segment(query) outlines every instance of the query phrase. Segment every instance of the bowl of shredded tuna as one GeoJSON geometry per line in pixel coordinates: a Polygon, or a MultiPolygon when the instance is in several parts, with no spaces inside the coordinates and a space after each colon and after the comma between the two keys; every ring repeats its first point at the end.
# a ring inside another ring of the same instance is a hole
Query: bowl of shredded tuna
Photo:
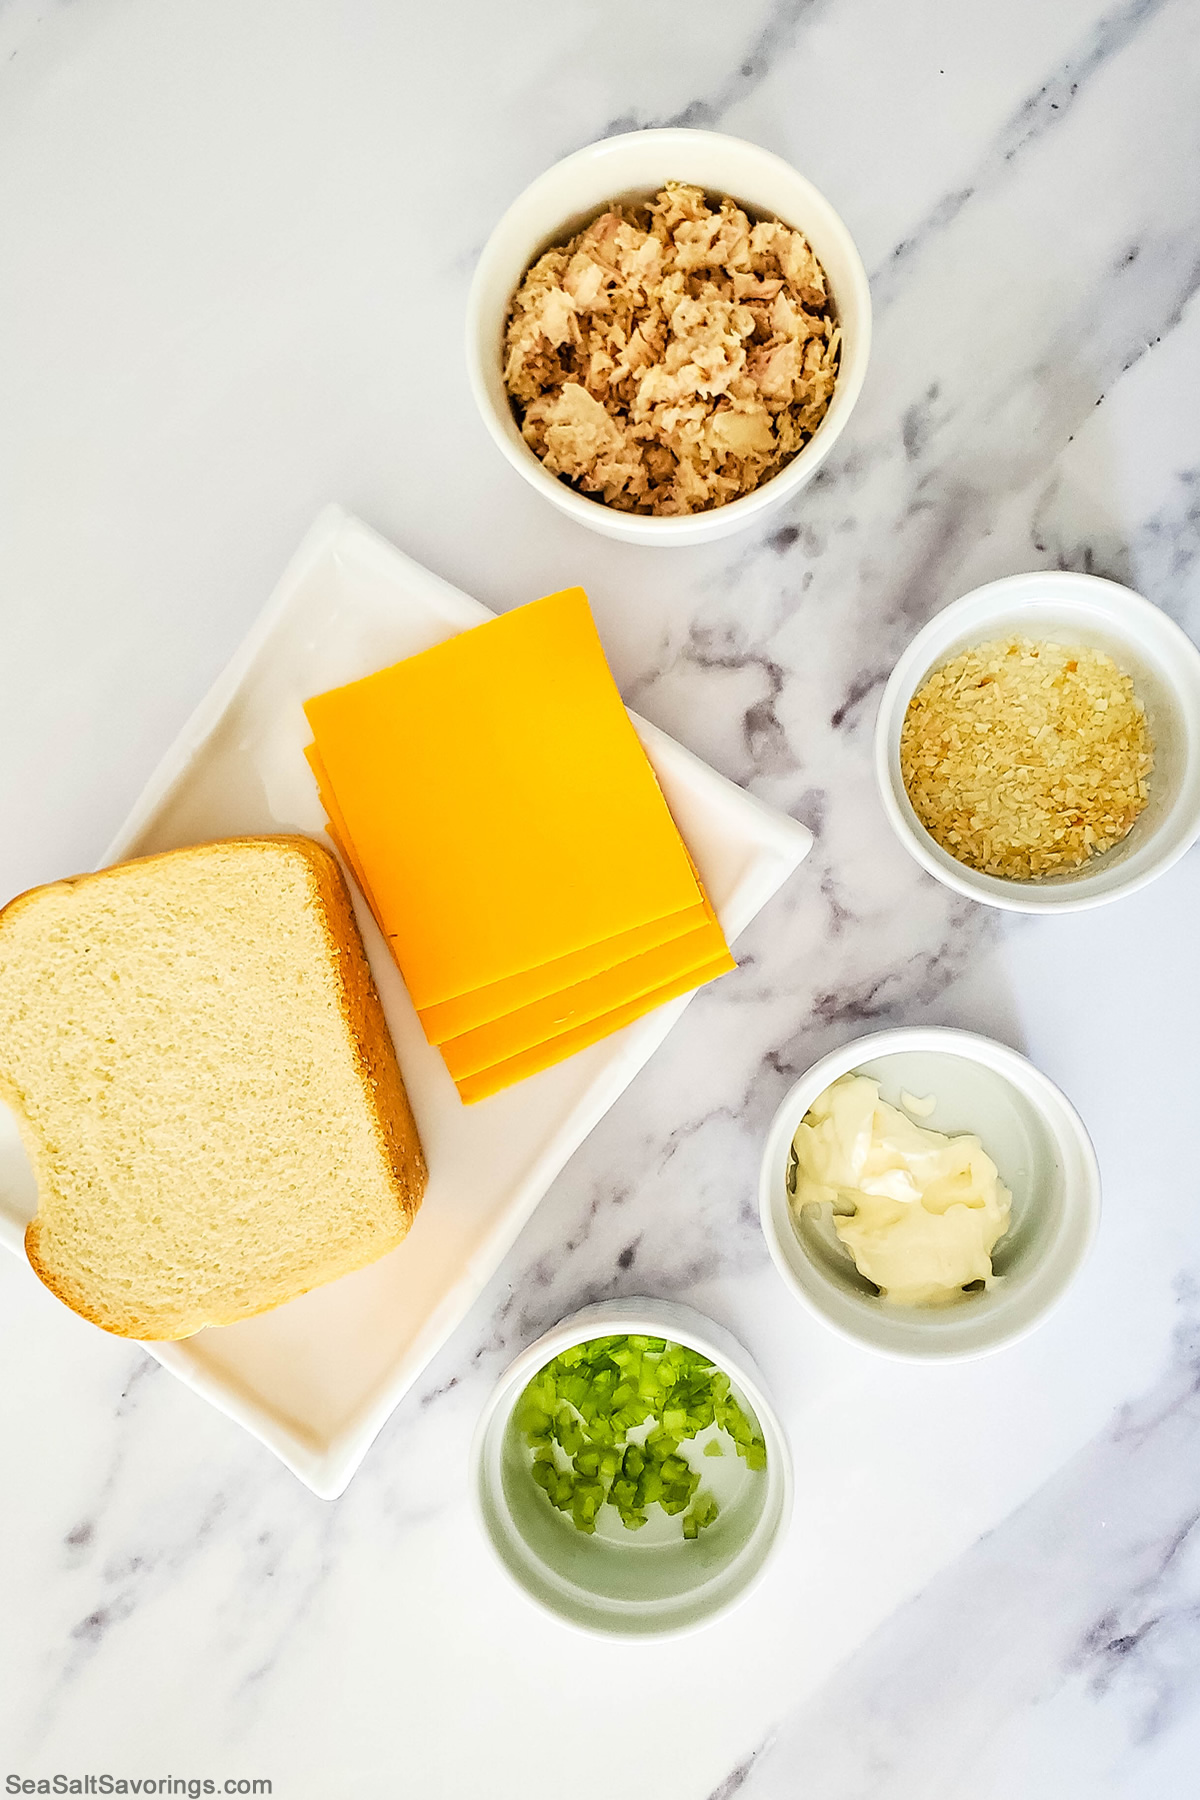
{"type": "Polygon", "coordinates": [[[829,204],[795,169],[758,147],[708,132],[665,130],[634,133],[587,147],[551,169],[521,195],[497,226],[480,259],[469,305],[468,358],[475,395],[488,430],[513,466],[561,511],[608,535],[653,544],[692,543],[747,527],[810,481],[845,426],[865,375],[870,333],[869,291],[853,240],[829,204]]]}

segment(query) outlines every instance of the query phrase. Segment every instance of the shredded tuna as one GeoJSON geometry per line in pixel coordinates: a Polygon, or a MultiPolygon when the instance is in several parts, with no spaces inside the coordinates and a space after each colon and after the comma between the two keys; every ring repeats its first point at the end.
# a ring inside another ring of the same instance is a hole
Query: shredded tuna
{"type": "Polygon", "coordinates": [[[583,493],[623,511],[665,516],[708,510],[750,493],[785,466],[812,437],[826,412],[837,377],[841,341],[823,270],[802,234],[773,220],[753,222],[731,199],[710,202],[699,188],[671,182],[649,204],[610,207],[567,244],[545,252],[526,273],[512,303],[505,339],[505,383],[526,441],[548,468],[583,493]]]}

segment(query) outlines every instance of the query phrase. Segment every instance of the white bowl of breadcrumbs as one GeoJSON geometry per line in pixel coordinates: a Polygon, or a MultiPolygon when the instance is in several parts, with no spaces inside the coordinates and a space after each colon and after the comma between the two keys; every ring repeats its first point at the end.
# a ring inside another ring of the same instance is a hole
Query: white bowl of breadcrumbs
{"type": "Polygon", "coordinates": [[[1064,912],[1092,907],[1135,891],[1169,868],[1200,836],[1200,651],[1166,613],[1118,583],[1073,572],[1054,571],[1005,577],[952,602],[918,633],[895,667],[880,703],[875,740],[876,773],[885,810],[901,842],[925,869],[948,886],[986,904],[1022,912],[1064,912]]]}
{"type": "Polygon", "coordinates": [[[620,540],[658,546],[694,544],[745,529],[792,496],[815,474],[847,423],[865,377],[870,341],[870,298],[865,272],[850,234],[828,201],[790,165],[756,145],[710,132],[671,128],[634,132],[592,144],[552,167],[523,192],[500,220],[481,254],[468,304],[467,357],[472,389],[487,429],[511,465],[552,504],[582,525],[620,540]]]}

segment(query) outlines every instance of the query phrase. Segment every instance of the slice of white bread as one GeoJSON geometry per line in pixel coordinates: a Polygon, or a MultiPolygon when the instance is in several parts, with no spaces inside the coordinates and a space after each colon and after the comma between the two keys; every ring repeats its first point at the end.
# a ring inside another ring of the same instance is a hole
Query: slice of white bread
{"type": "Polygon", "coordinates": [[[16,1111],[39,1178],[39,1211],[25,1235],[29,1261],[43,1282],[75,1311],[116,1335],[171,1340],[257,1314],[373,1261],[402,1241],[420,1203],[427,1175],[417,1132],[342,875],[329,852],[306,838],[281,836],[233,839],[164,853],[32,890],[0,910],[0,1094],[16,1111]]]}

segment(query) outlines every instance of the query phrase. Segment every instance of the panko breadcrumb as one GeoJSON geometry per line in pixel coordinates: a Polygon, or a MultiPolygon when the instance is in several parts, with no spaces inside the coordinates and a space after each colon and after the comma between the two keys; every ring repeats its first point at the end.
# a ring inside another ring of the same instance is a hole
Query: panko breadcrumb
{"type": "Polygon", "coordinates": [[[1100,650],[1013,638],[986,643],[959,655],[932,674],[907,708],[901,734],[901,772],[915,812],[935,840],[956,859],[979,872],[1022,881],[1073,870],[1122,841],[1146,805],[1154,748],[1131,679],[1100,650]]]}
{"type": "Polygon", "coordinates": [[[568,243],[545,252],[526,273],[512,303],[505,339],[505,384],[526,441],[549,470],[584,493],[621,511],[667,516],[712,509],[750,493],[789,462],[811,437],[827,410],[837,376],[840,339],[823,270],[802,234],[774,220],[754,221],[730,198],[712,204],[698,187],[669,182],[649,204],[611,206],[568,243]]]}

